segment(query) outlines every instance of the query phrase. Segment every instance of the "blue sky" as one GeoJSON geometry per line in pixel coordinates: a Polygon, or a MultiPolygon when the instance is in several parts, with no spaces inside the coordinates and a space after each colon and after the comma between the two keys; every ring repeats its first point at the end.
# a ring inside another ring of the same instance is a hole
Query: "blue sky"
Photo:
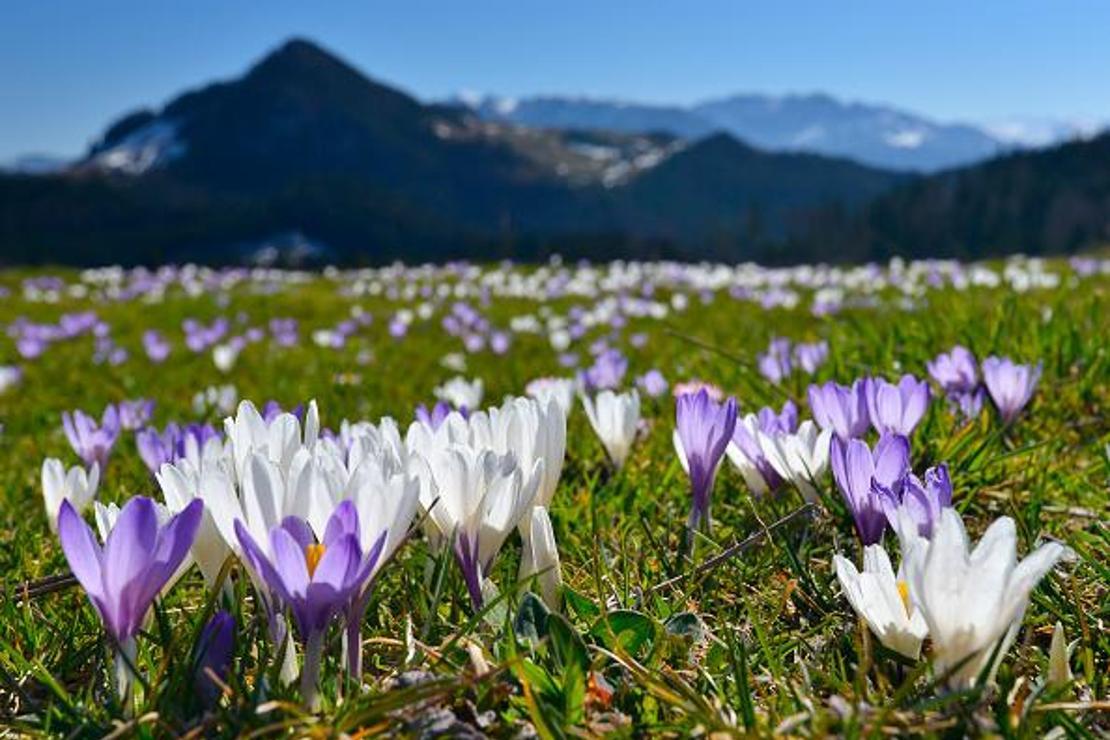
{"type": "Polygon", "coordinates": [[[285,38],[298,34],[319,41],[369,74],[428,99],[467,89],[505,94],[562,93],[681,103],[737,92],[827,92],[846,98],[889,103],[944,120],[984,121],[1015,116],[1110,119],[1110,53],[1106,49],[1110,2],[1060,0],[992,2],[753,2],[722,0],[699,2],[539,2],[535,0],[454,2],[239,2],[230,0],[67,2],[38,0],[6,4],[0,24],[0,161],[25,152],[76,155],[117,115],[142,105],[160,105],[184,89],[212,79],[232,77],[285,38]]]}

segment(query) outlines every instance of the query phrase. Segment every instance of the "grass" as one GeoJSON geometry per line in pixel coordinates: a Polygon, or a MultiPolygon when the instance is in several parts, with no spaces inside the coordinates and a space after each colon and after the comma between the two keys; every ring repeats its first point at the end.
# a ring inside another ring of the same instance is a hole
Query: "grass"
{"type": "MultiPolygon", "coordinates": [[[[878,736],[883,734],[1043,736],[1055,727],[1075,738],[1108,733],[1110,534],[1106,525],[1110,456],[1107,277],[1075,278],[1064,263],[1047,268],[1064,276],[1059,286],[1019,292],[1008,286],[927,290],[908,307],[890,286],[876,292],[873,304],[815,318],[804,287],[798,308],[766,308],[718,289],[706,297],[656,276],[656,301],[688,293],[689,306],[660,320],[634,318],[618,331],[598,327],[571,348],[586,360],[589,341],[607,335],[630,357],[631,376],[658,367],[670,381],[703,378],[738,396],[744,413],[794,397],[807,417],[804,388],[814,380],[925,372],[925,362],[956,343],[1046,367],[1032,404],[1018,422],[1004,429],[991,410],[964,424],[936,400],[913,438],[914,470],[943,461],[950,465],[957,505],[975,538],[998,515],[1016,519],[1022,555],[1048,536],[1066,542],[1078,556],[1042,581],[993,687],[957,694],[938,690],[927,660],[914,664],[881,647],[840,595],[830,563],[834,552],[859,560],[860,547],[830,475],[822,480],[822,505],[805,510],[796,491],[753,499],[739,474],[725,462],[713,493],[714,529],[697,540],[694,562],[679,558],[689,504],[688,484],[672,449],[673,399],[644,400],[647,428],[623,470],[612,472],[580,406],[569,418],[567,459],[551,513],[562,562],[567,608],[551,614],[516,579],[519,550],[514,534],[491,575],[502,595],[475,615],[456,567],[415,537],[383,573],[366,619],[363,687],[347,682],[338,668],[338,629],[329,637],[320,715],[304,714],[295,687],[281,687],[261,615],[238,565],[226,569],[233,599],[210,597],[195,570],[159,603],[140,641],[139,668],[145,678],[137,708],[125,712],[111,690],[109,652],[96,614],[77,587],[31,594],[25,585],[67,570],[45,519],[38,479],[43,456],[77,462],[61,431],[60,412],[144,396],[157,400],[155,423],[196,420],[192,396],[209,385],[233,382],[242,398],[293,405],[315,397],[325,425],[391,414],[407,424],[415,404],[430,401],[433,387],[456,373],[441,365],[442,356],[463,348],[439,326],[448,300],[398,342],[386,332],[390,315],[423,299],[403,297],[405,283],[471,283],[440,273],[386,278],[402,297],[342,295],[352,278],[316,276],[269,290],[252,280],[190,296],[172,287],[159,302],[63,297],[56,303],[28,302],[21,294],[22,271],[0,275],[12,293],[0,303],[0,320],[54,321],[62,312],[93,308],[131,358],[119,366],[95,365],[91,337],[55,344],[40,359],[21,362],[11,341],[0,341],[0,362],[23,366],[24,383],[0,397],[0,575],[0,722],[15,734],[61,736],[369,735],[475,731],[505,738],[532,729],[542,737],[721,734],[878,736]],[[301,321],[301,343],[288,349],[267,340],[248,346],[226,376],[215,370],[209,353],[193,354],[182,345],[181,320],[229,317],[237,327],[263,326],[274,316],[301,321]],[[192,647],[206,618],[219,606],[230,606],[238,623],[234,668],[218,710],[204,712],[192,695],[192,647]],[[797,373],[776,387],[754,372],[755,357],[773,336],[828,341],[832,356],[813,379],[797,373]],[[1052,628],[1059,621],[1076,645],[1071,664],[1077,680],[1063,689],[1041,689],[1052,628]],[[341,349],[318,348],[309,336],[346,318],[356,303],[375,317],[341,349]],[[140,335],[148,328],[161,329],[175,345],[169,361],[155,366],[141,352],[140,335]],[[648,338],[639,348],[629,338],[640,332],[648,338]]],[[[485,380],[487,403],[517,393],[534,377],[567,373],[544,337],[520,334],[505,357],[482,352],[467,356],[466,375],[485,380]]],[[[100,500],[121,502],[133,494],[160,496],[125,432],[102,479],[100,500]]],[[[532,297],[495,296],[483,312],[496,327],[540,307],[532,297]]],[[[568,296],[547,303],[556,314],[598,298],[568,296]]],[[[75,284],[76,273],[53,271],[75,284]]]]}

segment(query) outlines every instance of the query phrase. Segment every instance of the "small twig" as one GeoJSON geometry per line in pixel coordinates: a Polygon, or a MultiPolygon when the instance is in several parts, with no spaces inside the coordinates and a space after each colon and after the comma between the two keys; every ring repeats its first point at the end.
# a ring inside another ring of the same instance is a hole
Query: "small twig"
{"type": "Polygon", "coordinates": [[[66,589],[77,584],[76,578],[70,573],[64,573],[44,577],[36,580],[28,581],[11,588],[8,593],[15,599],[16,603],[20,603],[66,589]]]}
{"type": "Polygon", "coordinates": [[[692,576],[697,576],[712,570],[722,563],[759,543],[771,533],[800,517],[815,512],[817,507],[811,503],[807,503],[769,525],[753,533],[743,540],[735,543],[713,557],[700,564],[689,572],[682,573],[653,586],[649,591],[656,592],[683,581],[692,576]]]}

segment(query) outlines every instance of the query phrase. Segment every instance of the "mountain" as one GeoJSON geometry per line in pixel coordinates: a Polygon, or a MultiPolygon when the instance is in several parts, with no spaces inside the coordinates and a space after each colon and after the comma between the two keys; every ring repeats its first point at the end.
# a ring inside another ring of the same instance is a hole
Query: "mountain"
{"type": "Polygon", "coordinates": [[[1046,117],[1019,117],[991,120],[981,127],[997,140],[1013,148],[1041,148],[1071,141],[1089,139],[1097,135],[1103,127],[1100,122],[1092,118],[1063,119],[1046,117]]]}
{"type": "Polygon", "coordinates": [[[0,257],[4,262],[143,263],[187,260],[238,261],[287,249],[348,263],[506,257],[535,258],[557,250],[569,256],[699,255],[707,233],[717,240],[713,251],[738,260],[772,248],[781,235],[793,234],[821,209],[852,209],[905,178],[829,157],[759,152],[725,135],[694,142],[670,134],[570,129],[539,130],[501,121],[486,121],[464,106],[427,104],[368,77],[311,42],[293,39],[259,61],[241,77],[186,92],[161,109],[138,109],[111,124],[82,160],[53,175],[0,175],[0,257]]]}
{"type": "Polygon", "coordinates": [[[965,257],[1020,252],[1035,254],[1070,252],[1085,247],[1110,242],[1110,133],[1089,140],[1072,142],[1041,151],[1013,153],[973,167],[959,169],[906,183],[880,196],[864,212],[855,241],[872,256],[881,257],[892,253],[965,257]]]}
{"type": "Polygon", "coordinates": [[[6,172],[16,174],[24,174],[33,175],[57,173],[68,167],[72,163],[67,159],[47,154],[29,154],[20,156],[0,164],[0,173],[6,172]]]}
{"type": "Polygon", "coordinates": [[[750,246],[780,244],[789,236],[802,236],[809,217],[832,204],[848,209],[865,204],[904,180],[901,176],[848,161],[801,153],[775,154],[755,149],[726,134],[716,134],[699,141],[634,180],[618,192],[624,221],[633,234],[676,242],[697,244],[689,256],[700,256],[708,250],[720,259],[736,254],[738,241],[750,246]]]}
{"type": "Polygon", "coordinates": [[[780,96],[740,95],[699,104],[693,109],[697,114],[754,145],[774,150],[807,151],[850,158],[875,166],[901,170],[934,171],[985,159],[1000,151],[999,143],[977,128],[960,124],[941,124],[913,114],[886,107],[838,101],[828,95],[780,96]]]}
{"type": "Polygon", "coordinates": [[[697,139],[718,130],[713,123],[694,112],[681,107],[617,102],[584,98],[566,98],[554,96],[538,96],[518,99],[492,96],[479,97],[460,95],[454,101],[472,109],[485,120],[503,121],[534,128],[598,130],[628,133],[642,133],[663,132],[687,139],[697,139]]]}
{"type": "Polygon", "coordinates": [[[685,107],[647,105],[581,98],[537,97],[521,98],[469,97],[462,100],[486,120],[510,122],[532,127],[602,129],[629,132],[667,132],[683,138],[698,138],[716,131],[725,131],[756,147],[778,151],[801,151],[848,158],[877,167],[897,170],[929,172],[983,160],[1013,146],[1012,140],[1003,140],[971,125],[938,123],[917,115],[889,107],[844,102],[826,95],[775,95],[738,95],[685,107]]]}

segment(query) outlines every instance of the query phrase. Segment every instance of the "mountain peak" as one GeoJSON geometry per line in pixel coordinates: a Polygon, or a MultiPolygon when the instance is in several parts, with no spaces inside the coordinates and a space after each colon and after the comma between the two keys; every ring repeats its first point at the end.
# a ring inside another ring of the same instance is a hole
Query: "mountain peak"
{"type": "Polygon", "coordinates": [[[265,56],[251,68],[246,77],[249,80],[293,80],[316,79],[335,76],[364,79],[360,72],[346,63],[341,58],[308,39],[295,37],[288,40],[265,56]]]}

